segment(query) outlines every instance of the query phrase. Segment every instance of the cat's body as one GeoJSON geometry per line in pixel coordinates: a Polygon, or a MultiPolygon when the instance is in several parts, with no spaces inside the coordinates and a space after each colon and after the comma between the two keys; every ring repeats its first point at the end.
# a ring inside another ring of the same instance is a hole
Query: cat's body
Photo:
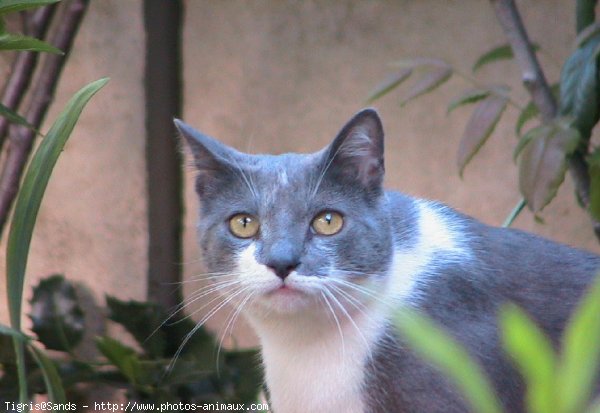
{"type": "Polygon", "coordinates": [[[523,412],[523,384],[503,353],[498,339],[496,315],[500,305],[512,300],[530,313],[557,345],[565,323],[600,265],[600,258],[520,231],[489,227],[441,205],[383,190],[383,133],[376,112],[367,109],[353,118],[328,148],[311,155],[256,156],[241,154],[197,133],[184,124],[177,124],[193,149],[199,173],[197,188],[203,202],[199,227],[204,258],[209,272],[223,274],[217,285],[225,296],[242,310],[260,337],[264,366],[273,409],[276,413],[319,412],[369,413],[382,412],[463,412],[468,411],[460,395],[443,377],[416,357],[401,341],[391,322],[396,311],[408,305],[424,312],[446,327],[469,351],[490,376],[507,411],[523,412]]]}

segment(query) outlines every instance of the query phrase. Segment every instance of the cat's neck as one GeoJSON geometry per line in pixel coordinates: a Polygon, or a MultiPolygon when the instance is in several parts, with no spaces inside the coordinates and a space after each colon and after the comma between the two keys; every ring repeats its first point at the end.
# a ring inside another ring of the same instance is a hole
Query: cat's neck
{"type": "Polygon", "coordinates": [[[349,313],[350,318],[342,315],[337,321],[323,314],[319,317],[295,317],[287,318],[253,319],[252,323],[260,339],[267,382],[271,396],[274,410],[289,413],[312,411],[324,411],[354,413],[364,413],[362,390],[364,378],[364,361],[370,358],[371,344],[376,340],[385,317],[380,305],[373,304],[372,308],[349,313]]]}

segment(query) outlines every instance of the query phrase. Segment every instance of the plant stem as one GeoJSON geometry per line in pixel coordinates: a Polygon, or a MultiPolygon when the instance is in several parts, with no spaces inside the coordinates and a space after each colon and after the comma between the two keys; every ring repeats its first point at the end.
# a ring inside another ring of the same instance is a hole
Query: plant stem
{"type": "MultiPolygon", "coordinates": [[[[66,55],[46,55],[39,72],[39,76],[31,91],[31,101],[25,115],[27,121],[39,129],[50,104],[64,64],[72,47],[73,41],[90,0],[72,0],[61,4],[58,22],[54,25],[55,29],[49,42],[63,51],[66,55]]],[[[32,148],[35,135],[34,131],[21,126],[13,126],[9,127],[9,139],[7,149],[7,155],[0,176],[0,236],[1,236],[11,208],[19,188],[19,183],[26,163],[32,148]]]]}
{"type": "Polygon", "coordinates": [[[520,200],[507,217],[501,226],[506,228],[511,226],[512,225],[514,221],[522,211],[526,205],[526,202],[524,198],[521,198],[520,200]]]}
{"type": "MultiPolygon", "coordinates": [[[[514,0],[490,0],[495,10],[496,15],[510,44],[517,62],[521,68],[524,85],[530,93],[533,101],[540,113],[543,122],[548,122],[557,116],[558,106],[535,54],[514,0]]],[[[577,151],[569,158],[569,170],[575,185],[577,193],[586,208],[589,206],[590,177],[583,151],[577,151]]],[[[600,242],[600,223],[591,217],[593,227],[596,237],[600,242]]]]}

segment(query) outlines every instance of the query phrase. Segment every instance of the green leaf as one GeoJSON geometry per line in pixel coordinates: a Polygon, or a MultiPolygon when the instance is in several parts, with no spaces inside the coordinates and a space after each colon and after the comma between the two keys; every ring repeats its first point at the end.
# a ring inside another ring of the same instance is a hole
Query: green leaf
{"type": "Polygon", "coordinates": [[[17,113],[13,111],[4,105],[0,103],[0,116],[5,117],[9,121],[13,123],[22,125],[27,127],[39,133],[36,128],[27,121],[27,120],[17,113]]]}
{"type": "Polygon", "coordinates": [[[566,328],[564,335],[562,354],[558,377],[560,394],[560,411],[566,413],[579,413],[587,406],[596,382],[600,360],[600,317],[600,278],[596,276],[596,279],[581,301],[566,328]]]}
{"type": "Polygon", "coordinates": [[[403,106],[415,98],[433,90],[444,83],[449,79],[453,72],[450,67],[435,67],[430,70],[421,77],[417,81],[411,88],[405,97],[401,100],[400,105],[403,106]]]}
{"type": "Polygon", "coordinates": [[[46,386],[49,400],[54,403],[66,403],[67,400],[61,379],[54,362],[41,350],[33,346],[29,346],[30,351],[40,368],[42,372],[46,386]]]}
{"type": "Polygon", "coordinates": [[[45,52],[57,54],[64,54],[61,50],[45,42],[35,38],[18,34],[4,33],[0,35],[0,50],[32,51],[41,52],[45,52]]]}
{"type": "Polygon", "coordinates": [[[521,192],[526,200],[529,207],[534,213],[541,211],[553,198],[564,179],[568,161],[568,156],[572,154],[579,144],[581,137],[577,129],[571,127],[570,121],[561,118],[551,123],[549,129],[544,129],[544,133],[537,135],[526,144],[521,152],[519,163],[519,184],[521,192]]]}
{"type": "Polygon", "coordinates": [[[490,95],[479,103],[475,108],[468,122],[464,133],[459,145],[457,161],[460,176],[462,177],[464,170],[466,166],[487,140],[492,133],[506,107],[508,100],[507,96],[495,95],[490,95]]]}
{"type": "MultiPolygon", "coordinates": [[[[102,79],[88,85],[75,94],[68,103],[65,109],[59,116],[38,148],[29,165],[17,197],[7,242],[6,263],[6,277],[10,319],[12,327],[17,330],[21,330],[21,312],[24,280],[30,244],[34,226],[43,195],[53,168],[59,156],[85,105],[98,90],[105,85],[108,79],[102,79]]],[[[26,378],[24,349],[22,344],[15,338],[14,343],[19,375],[20,402],[26,402],[28,395],[26,378]]]]}
{"type": "Polygon", "coordinates": [[[484,88],[477,88],[468,90],[455,98],[450,102],[447,108],[447,113],[451,112],[458,107],[463,105],[470,104],[477,102],[489,96],[491,92],[490,89],[484,88]]]}
{"type": "Polygon", "coordinates": [[[521,132],[524,125],[529,121],[539,115],[539,110],[535,104],[531,100],[521,112],[516,122],[515,131],[517,136],[521,136],[521,132]]]}
{"type": "Polygon", "coordinates": [[[519,141],[513,152],[513,160],[516,161],[518,157],[521,153],[524,148],[534,139],[542,139],[546,136],[552,133],[554,126],[551,124],[542,124],[527,131],[523,137],[519,141]]]}
{"type": "Polygon", "coordinates": [[[594,126],[598,122],[600,115],[598,108],[599,103],[597,75],[598,71],[597,59],[600,48],[600,33],[596,33],[580,48],[575,51],[566,61],[561,72],[559,112],[561,116],[569,116],[574,118],[573,126],[579,130],[584,140],[588,139],[594,126]]]}
{"type": "Polygon", "coordinates": [[[592,154],[588,157],[587,161],[590,178],[590,192],[589,211],[593,218],[600,221],[600,148],[596,148],[592,154]]]}
{"type": "Polygon", "coordinates": [[[41,143],[29,165],[17,198],[7,243],[7,287],[11,324],[13,328],[20,330],[21,323],[20,321],[24,279],[30,243],[36,218],[42,198],[53,168],[85,105],[94,94],[105,85],[108,79],[101,79],[86,86],[73,96],[55,122],[46,136],[41,143]]]}
{"type": "Polygon", "coordinates": [[[488,64],[500,60],[504,60],[511,59],[514,57],[511,46],[507,44],[502,44],[504,45],[497,46],[481,55],[474,64],[472,68],[473,72],[488,64]]]}
{"type": "Polygon", "coordinates": [[[459,388],[474,412],[483,413],[502,413],[502,408],[482,370],[469,356],[466,350],[462,347],[450,336],[439,328],[427,317],[407,308],[403,308],[396,316],[395,323],[401,335],[407,342],[422,358],[431,363],[436,367],[459,388]]]}
{"type": "Polygon", "coordinates": [[[138,356],[134,349],[121,343],[118,341],[110,337],[96,337],[96,343],[97,347],[102,354],[114,365],[118,368],[121,373],[131,382],[135,384],[139,373],[139,365],[140,361],[138,356]]]}
{"type": "Polygon", "coordinates": [[[516,305],[510,304],[501,309],[500,316],[500,323],[504,345],[509,354],[515,361],[526,382],[527,388],[526,400],[529,413],[545,413],[554,411],[557,402],[556,373],[556,357],[550,342],[531,319],[516,305]]]}
{"type": "Polygon", "coordinates": [[[156,304],[144,302],[130,301],[125,302],[107,295],[106,300],[109,311],[109,318],[114,321],[122,325],[136,340],[151,358],[160,358],[170,356],[164,353],[167,345],[167,339],[164,332],[160,327],[167,317],[166,313],[161,307],[156,304]]]}
{"type": "Polygon", "coordinates": [[[55,3],[61,0],[2,0],[0,3],[0,15],[28,9],[31,8],[39,7],[55,3]]]}
{"type": "Polygon", "coordinates": [[[31,302],[31,311],[30,318],[33,324],[32,329],[47,349],[70,352],[79,344],[84,334],[84,316],[74,287],[60,275],[54,275],[41,281],[38,286],[34,287],[31,302]]]}
{"type": "Polygon", "coordinates": [[[0,323],[0,335],[8,336],[13,337],[20,340],[21,341],[26,342],[32,339],[23,333],[8,326],[2,325],[0,323]]]}
{"type": "MultiPolygon", "coordinates": [[[[508,60],[513,58],[514,56],[511,46],[508,44],[504,44],[495,47],[481,55],[474,64],[472,68],[472,72],[475,72],[484,66],[496,61],[503,60],[508,60]]],[[[532,47],[534,51],[540,50],[538,44],[533,44],[532,47]]]]}
{"type": "Polygon", "coordinates": [[[398,86],[411,75],[413,69],[404,69],[391,75],[379,85],[371,93],[367,99],[367,103],[371,103],[385,95],[394,89],[398,86]]]}

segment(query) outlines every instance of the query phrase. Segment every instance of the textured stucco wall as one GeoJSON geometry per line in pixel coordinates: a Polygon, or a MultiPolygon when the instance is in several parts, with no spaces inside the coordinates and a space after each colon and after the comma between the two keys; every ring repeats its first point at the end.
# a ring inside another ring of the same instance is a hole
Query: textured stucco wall
{"type": "MultiPolygon", "coordinates": [[[[104,305],[104,293],[124,298],[143,298],[145,293],[146,251],[145,191],[143,97],[142,81],[144,36],[140,2],[92,1],[60,81],[57,95],[49,113],[43,130],[47,130],[67,101],[79,88],[94,80],[107,76],[112,79],[90,102],[83,114],[56,166],[43,201],[33,239],[27,277],[29,284],[36,284],[38,279],[54,273],[64,273],[68,278],[89,286],[96,304],[104,305]]],[[[5,285],[2,281],[0,288],[1,315],[4,322],[9,317],[4,310],[5,285]]],[[[4,275],[5,236],[1,245],[0,272],[4,275]]],[[[31,289],[25,288],[25,297],[30,298],[31,289]]]]}
{"type": "MultiPolygon", "coordinates": [[[[488,2],[478,0],[322,1],[196,1],[186,1],[184,36],[185,121],[239,149],[254,152],[314,151],[326,145],[348,118],[361,107],[372,88],[394,69],[388,63],[398,59],[419,56],[442,57],[467,73],[478,54],[505,41],[488,2]]],[[[93,0],[60,85],[51,120],[73,92],[90,81],[106,75],[113,79],[91,102],[58,164],[44,201],[34,239],[28,275],[30,281],[54,272],[64,272],[68,277],[92,285],[93,296],[102,305],[105,292],[123,298],[144,298],[146,265],[143,91],[143,31],[140,1],[93,0]]],[[[499,225],[519,198],[512,156],[516,112],[509,108],[493,137],[467,169],[463,181],[457,177],[454,154],[471,109],[460,109],[446,118],[446,103],[469,85],[459,79],[401,109],[397,92],[377,102],[386,130],[387,186],[421,197],[438,199],[487,223],[499,225]]],[[[574,33],[573,4],[558,0],[518,2],[532,36],[545,51],[541,58],[551,80],[558,77],[560,63],[569,53],[574,33]]],[[[561,241],[599,252],[586,216],[575,204],[571,182],[566,183],[555,202],[543,213],[547,225],[536,224],[528,211],[518,218],[516,226],[561,241]]],[[[197,203],[192,187],[192,170],[186,176],[185,273],[187,277],[202,273],[194,231],[197,203]]],[[[518,69],[511,61],[484,68],[479,79],[485,81],[509,80],[519,102],[526,102],[526,95],[521,89],[518,69]]],[[[226,310],[210,324],[216,327],[227,314],[226,310]]],[[[242,343],[251,342],[253,336],[243,333],[242,343]]],[[[4,302],[4,283],[0,283],[0,302],[4,302]]],[[[194,283],[185,285],[188,293],[198,286],[194,283]]]]}

